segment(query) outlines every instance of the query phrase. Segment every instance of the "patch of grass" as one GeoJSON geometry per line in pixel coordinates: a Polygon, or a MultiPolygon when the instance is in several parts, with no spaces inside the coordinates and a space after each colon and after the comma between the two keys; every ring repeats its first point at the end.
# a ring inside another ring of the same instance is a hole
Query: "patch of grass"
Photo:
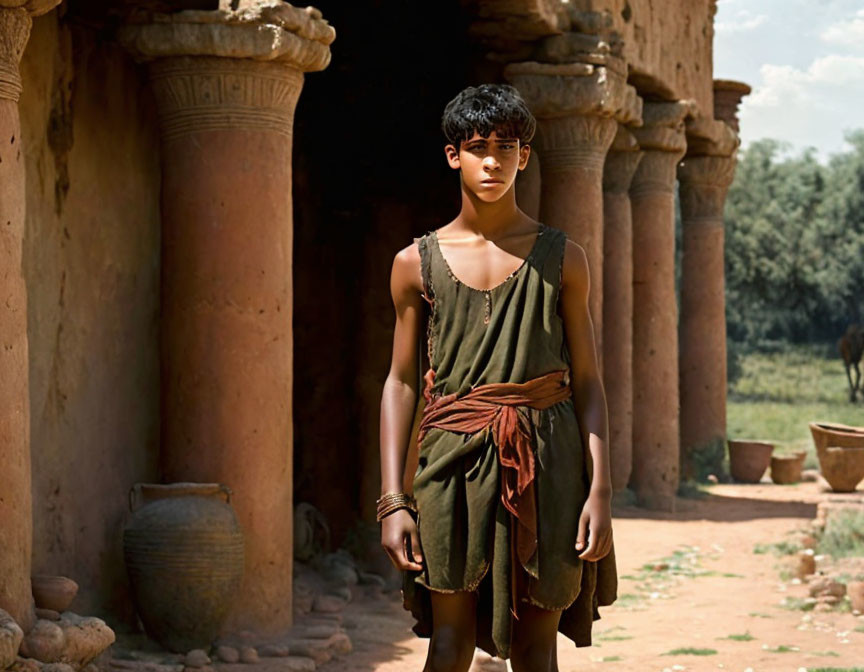
{"type": "Polygon", "coordinates": [[[864,668],[859,667],[849,668],[819,667],[821,668],[807,668],[807,672],[864,672],[864,668]]]}
{"type": "Polygon", "coordinates": [[[620,661],[622,660],[621,656],[616,655],[614,656],[606,656],[601,658],[599,662],[613,662],[620,661]]]}
{"type": "Polygon", "coordinates": [[[863,624],[855,627],[854,630],[855,632],[859,632],[864,633],[864,624],[863,624]]]}
{"type": "Polygon", "coordinates": [[[595,640],[606,641],[620,641],[633,639],[633,636],[622,634],[614,634],[617,632],[625,630],[627,629],[622,626],[613,626],[606,630],[597,633],[594,637],[595,640]]]}
{"type": "Polygon", "coordinates": [[[726,639],[736,641],[751,641],[755,639],[749,632],[749,630],[742,634],[731,634],[725,637],[720,637],[716,639],[726,639]]]}
{"type": "Polygon", "coordinates": [[[619,606],[623,608],[632,608],[637,607],[643,604],[645,599],[643,595],[632,593],[625,593],[617,596],[616,603],[619,606]]]}
{"type": "Polygon", "coordinates": [[[785,609],[792,610],[809,611],[813,609],[816,603],[814,599],[810,598],[804,598],[793,596],[785,596],[779,605],[785,609]]]}
{"type": "Polygon", "coordinates": [[[682,480],[679,484],[676,494],[679,497],[689,499],[704,499],[709,493],[703,485],[702,483],[690,479],[686,480],[682,480]]]}
{"type": "Polygon", "coordinates": [[[680,647],[661,654],[662,655],[693,655],[702,656],[715,655],[719,652],[715,649],[707,648],[680,647]]]}
{"type": "Polygon", "coordinates": [[[840,654],[834,651],[815,651],[811,652],[811,655],[825,657],[840,657],[840,654]]]}
{"type": "Polygon", "coordinates": [[[775,647],[771,647],[767,645],[763,645],[762,648],[763,650],[774,653],[787,653],[800,651],[800,647],[792,645],[779,645],[775,647]]]}
{"type": "Polygon", "coordinates": [[[779,542],[765,543],[758,543],[753,546],[753,554],[767,554],[769,552],[778,557],[796,553],[803,548],[799,543],[788,540],[784,540],[779,542]]]}
{"type": "Polygon", "coordinates": [[[828,518],[824,531],[818,539],[816,553],[829,554],[834,557],[859,557],[864,556],[864,511],[858,511],[851,509],[844,509],[831,514],[828,518]]]}
{"type": "Polygon", "coordinates": [[[770,619],[775,617],[773,615],[760,612],[750,612],[749,611],[748,616],[762,618],[766,618],[770,619]]]}

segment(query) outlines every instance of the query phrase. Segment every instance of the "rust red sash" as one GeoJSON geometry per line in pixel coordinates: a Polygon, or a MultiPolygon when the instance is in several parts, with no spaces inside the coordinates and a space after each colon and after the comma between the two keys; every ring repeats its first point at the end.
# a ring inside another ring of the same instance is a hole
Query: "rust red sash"
{"type": "MultiPolygon", "coordinates": [[[[418,448],[429,429],[436,428],[459,433],[474,433],[490,427],[498,453],[501,470],[501,500],[512,516],[512,549],[524,567],[537,549],[537,514],[534,487],[535,474],[533,436],[530,415],[518,407],[544,409],[571,397],[569,370],[556,370],[521,383],[490,383],[477,386],[461,396],[455,394],[432,396],[431,391],[436,373],[430,367],[424,377],[425,387],[423,392],[426,402],[418,432],[418,448]]],[[[516,587],[512,587],[514,616],[516,612],[516,587]]]]}

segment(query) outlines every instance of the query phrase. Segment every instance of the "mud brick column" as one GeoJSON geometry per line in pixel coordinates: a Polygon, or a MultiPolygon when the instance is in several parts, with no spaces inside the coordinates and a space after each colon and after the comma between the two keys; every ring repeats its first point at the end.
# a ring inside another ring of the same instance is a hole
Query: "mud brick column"
{"type": "Polygon", "coordinates": [[[643,111],[644,126],[632,131],[644,153],[636,170],[630,190],[633,228],[633,452],[630,485],[636,493],[638,504],[650,509],[674,511],[679,477],[679,421],[677,311],[675,289],[675,195],[676,167],[686,148],[684,118],[691,108],[684,102],[645,103],[643,111]]]}
{"type": "Polygon", "coordinates": [[[751,90],[745,83],[722,81],[715,82],[715,119],[696,119],[687,123],[688,152],[678,169],[679,189],[683,230],[683,247],[680,290],[681,310],[679,329],[679,354],[681,458],[681,478],[702,479],[709,473],[719,473],[725,452],[726,426],[726,393],[727,389],[723,211],[728,189],[733,179],[739,143],[736,110],[742,96],[751,90]]]}
{"type": "Polygon", "coordinates": [[[233,502],[246,538],[246,573],[226,626],[226,632],[249,631],[263,638],[283,634],[292,624],[292,366],[292,139],[294,111],[306,73],[327,67],[334,32],[317,10],[250,2],[240,10],[190,11],[149,17],[147,22],[122,27],[119,37],[138,59],[149,61],[149,73],[159,112],[162,141],[162,418],[161,471],[164,481],[224,482],[234,490],[233,502]]]}
{"type": "Polygon", "coordinates": [[[726,429],[726,331],[724,285],[724,241],[723,208],[727,191],[734,175],[735,158],[719,156],[687,156],[678,169],[683,235],[682,263],[680,292],[681,296],[679,375],[680,379],[682,476],[688,478],[696,476],[695,465],[701,459],[714,461],[715,471],[722,460],[726,429]]]}
{"type": "Polygon", "coordinates": [[[26,633],[35,622],[31,583],[32,517],[27,310],[27,295],[22,269],[22,260],[25,217],[25,170],[18,103],[22,87],[19,63],[30,34],[32,17],[51,11],[60,1],[23,2],[0,0],[0,608],[9,613],[26,633]]]}
{"type": "Polygon", "coordinates": [[[596,55],[596,63],[557,63],[525,62],[509,64],[504,71],[505,77],[518,88],[538,120],[537,136],[532,144],[539,155],[541,172],[540,221],[565,231],[571,239],[585,249],[589,264],[591,283],[589,302],[599,360],[598,365],[602,366],[603,320],[603,166],[606,153],[615,135],[618,124],[615,118],[623,106],[627,94],[626,67],[621,60],[605,53],[596,55]]]}
{"type": "Polygon", "coordinates": [[[632,220],[629,190],[633,176],[642,157],[638,144],[633,136],[622,124],[618,130],[605,162],[603,180],[604,216],[604,258],[603,262],[604,282],[603,317],[604,333],[603,361],[604,381],[608,408],[610,440],[610,468],[613,492],[623,491],[627,486],[632,468],[632,428],[633,398],[632,375],[632,319],[633,311],[632,220]]]}

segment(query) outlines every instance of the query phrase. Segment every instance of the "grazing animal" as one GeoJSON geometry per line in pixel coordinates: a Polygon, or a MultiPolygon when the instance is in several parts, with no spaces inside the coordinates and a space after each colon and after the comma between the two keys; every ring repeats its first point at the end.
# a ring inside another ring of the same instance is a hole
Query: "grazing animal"
{"type": "Polygon", "coordinates": [[[864,393],[861,389],[861,374],[859,366],[864,350],[864,330],[858,324],[850,324],[838,342],[838,348],[844,362],[850,389],[850,401],[854,403],[857,398],[857,394],[860,390],[864,397],[864,393]],[[855,379],[854,384],[850,373],[853,367],[855,371],[855,379]]]}

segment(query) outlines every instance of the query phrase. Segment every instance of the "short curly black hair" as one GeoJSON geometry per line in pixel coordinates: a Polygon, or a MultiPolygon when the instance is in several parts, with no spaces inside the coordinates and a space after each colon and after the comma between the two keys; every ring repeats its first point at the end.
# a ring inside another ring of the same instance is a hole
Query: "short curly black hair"
{"type": "Polygon", "coordinates": [[[509,84],[482,84],[475,87],[470,85],[455,96],[446,106],[442,117],[441,128],[448,142],[459,148],[461,143],[472,137],[475,131],[486,139],[494,131],[500,136],[518,138],[521,144],[528,144],[533,138],[536,127],[536,121],[517,89],[509,84]]]}

